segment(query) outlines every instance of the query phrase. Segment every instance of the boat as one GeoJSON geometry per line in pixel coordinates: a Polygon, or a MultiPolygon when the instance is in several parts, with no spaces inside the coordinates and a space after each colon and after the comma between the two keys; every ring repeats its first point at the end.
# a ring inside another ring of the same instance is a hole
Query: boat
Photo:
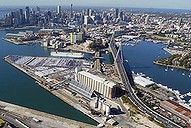
{"type": "Polygon", "coordinates": [[[50,55],[53,56],[58,57],[71,58],[84,58],[84,54],[83,53],[69,52],[51,52],[50,55]]]}
{"type": "Polygon", "coordinates": [[[171,68],[171,72],[172,71],[175,69],[171,68]]]}
{"type": "Polygon", "coordinates": [[[165,69],[166,73],[168,70],[168,65],[165,69]]]}

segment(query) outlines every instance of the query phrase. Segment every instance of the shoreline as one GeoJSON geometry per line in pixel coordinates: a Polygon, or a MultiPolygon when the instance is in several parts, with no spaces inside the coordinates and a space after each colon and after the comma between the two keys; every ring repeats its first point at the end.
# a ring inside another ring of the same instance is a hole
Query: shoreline
{"type": "Polygon", "coordinates": [[[80,106],[82,105],[78,104],[78,100],[77,100],[72,97],[69,96],[72,96],[70,92],[69,91],[65,89],[61,90],[54,90],[52,91],[45,86],[46,85],[41,84],[42,80],[37,76],[35,76],[35,75],[28,72],[24,69],[18,65],[11,62],[5,58],[4,57],[4,61],[5,61],[14,67],[18,69],[36,81],[37,81],[37,83],[39,86],[47,91],[61,100],[77,110],[89,117],[98,123],[98,124],[101,123],[102,120],[98,119],[99,118],[95,118],[87,112],[89,112],[90,111],[86,111],[85,108],[84,108],[80,106]]]}
{"type": "Polygon", "coordinates": [[[43,112],[29,108],[28,108],[21,106],[10,103],[4,101],[0,101],[0,103],[1,109],[9,113],[16,115],[16,117],[20,119],[21,118],[25,117],[26,118],[31,118],[39,120],[41,120],[43,124],[43,122],[47,122],[51,121],[50,125],[55,125],[54,121],[56,121],[56,124],[59,125],[65,125],[69,127],[80,127],[89,128],[96,127],[90,124],[85,123],[78,121],[77,121],[63,117],[51,114],[44,112],[43,112]]]}
{"type": "Polygon", "coordinates": [[[169,49],[165,47],[163,48],[162,49],[170,54],[170,55],[181,54],[184,52],[180,51],[169,49]]]}
{"type": "Polygon", "coordinates": [[[153,61],[154,64],[165,67],[169,67],[179,69],[190,71],[190,69],[178,66],[171,65],[167,65],[160,63],[157,61],[153,61]]]}
{"type": "Polygon", "coordinates": [[[16,45],[26,45],[38,43],[38,40],[24,41],[19,42],[11,40],[11,39],[2,38],[2,40],[12,43],[16,45]]]}

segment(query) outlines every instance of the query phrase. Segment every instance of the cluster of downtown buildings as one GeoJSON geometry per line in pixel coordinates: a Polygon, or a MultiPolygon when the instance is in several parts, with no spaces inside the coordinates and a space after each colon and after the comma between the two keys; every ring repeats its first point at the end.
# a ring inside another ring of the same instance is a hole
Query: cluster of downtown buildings
{"type": "MultiPolygon", "coordinates": [[[[145,38],[154,38],[151,36],[156,35],[162,37],[171,41],[183,41],[183,46],[180,46],[176,49],[179,49],[185,45],[189,48],[190,44],[187,43],[191,41],[191,18],[189,17],[190,13],[179,13],[171,12],[167,13],[161,12],[147,12],[135,11],[119,10],[118,8],[106,9],[73,9],[73,5],[71,4],[70,8],[63,10],[61,6],[57,6],[54,10],[42,10],[38,7],[34,10],[27,7],[23,9],[6,14],[2,23],[2,27],[6,28],[13,27],[35,26],[43,29],[39,30],[39,35],[43,36],[43,42],[41,46],[53,48],[61,47],[65,46],[60,44],[68,43],[75,44],[87,42],[87,44],[99,42],[104,43],[109,43],[110,36],[114,30],[119,30],[116,32],[122,33],[129,36],[135,36],[145,38]],[[55,35],[59,33],[57,37],[55,35]],[[59,44],[58,46],[53,44],[59,44]]],[[[71,88],[75,89],[78,87],[85,92],[91,92],[96,91],[101,94],[105,97],[111,99],[115,97],[116,87],[117,85],[111,81],[88,72],[80,70],[76,70],[75,75],[75,79],[78,83],[78,85],[72,84],[71,88]]],[[[160,107],[166,110],[163,111],[169,112],[184,120],[185,120],[186,124],[190,120],[190,110],[178,105],[173,102],[164,102],[160,107]],[[181,112],[185,110],[185,111],[189,112],[181,115],[181,112]],[[182,111],[177,111],[180,107],[182,111]]],[[[21,33],[20,36],[26,36],[21,33]]],[[[6,35],[9,36],[16,36],[14,35],[6,35]]]]}
{"type": "MultiPolygon", "coordinates": [[[[85,9],[78,7],[73,7],[73,4],[70,5],[72,6],[63,8],[62,6],[58,6],[53,8],[47,9],[40,9],[40,7],[33,8],[27,7],[24,9],[19,9],[6,14],[1,22],[1,28],[7,28],[11,27],[16,28],[27,26],[35,26],[41,28],[47,28],[56,29],[54,28],[63,29],[68,29],[72,31],[82,31],[86,28],[93,28],[97,27],[99,28],[103,28],[103,26],[115,26],[115,28],[125,26],[123,29],[127,34],[134,35],[138,35],[144,37],[151,37],[156,39],[159,39],[151,35],[155,35],[163,37],[162,39],[171,41],[172,42],[176,41],[185,42],[191,42],[191,25],[190,20],[191,20],[189,12],[167,12],[150,10],[144,11],[132,10],[128,10],[124,8],[120,9],[116,8],[89,9],[85,9]]],[[[187,44],[182,44],[183,46],[187,44]]]]}
{"type": "MultiPolygon", "coordinates": [[[[57,6],[55,10],[40,10],[40,7],[37,6],[36,9],[30,8],[28,6],[24,9],[18,9],[17,11],[13,11],[9,13],[5,14],[4,19],[4,23],[3,21],[2,26],[7,27],[17,27],[25,25],[35,25],[41,27],[50,23],[63,23],[67,24],[71,26],[82,24],[86,24],[84,25],[91,24],[96,24],[94,23],[101,24],[105,23],[109,20],[117,20],[121,19],[122,20],[127,21],[127,17],[123,15],[123,12],[118,10],[118,8],[110,10],[109,14],[107,11],[102,10],[98,10],[94,11],[91,9],[75,9],[75,11],[72,10],[73,6],[71,3],[71,8],[63,11],[61,6],[57,6]]],[[[51,26],[52,25],[48,26],[51,27],[51,26]]]]}
{"type": "Polygon", "coordinates": [[[84,25],[93,24],[101,24],[105,23],[109,20],[114,20],[119,21],[119,19],[126,21],[127,19],[128,18],[123,15],[123,12],[118,9],[118,8],[110,10],[111,12],[110,11],[109,15],[107,11],[99,10],[94,11],[91,9],[77,9],[73,10],[73,6],[72,3],[70,9],[66,9],[63,11],[61,6],[57,6],[54,10],[42,10],[37,5],[36,9],[28,7],[28,6],[24,9],[18,9],[17,11],[13,11],[4,15],[4,21],[2,24],[3,27],[18,27],[28,25],[36,26],[41,27],[53,27],[54,22],[55,24],[63,23],[72,27],[77,25],[86,24],[84,25]],[[49,26],[46,25],[50,24],[49,25],[49,26]]]}

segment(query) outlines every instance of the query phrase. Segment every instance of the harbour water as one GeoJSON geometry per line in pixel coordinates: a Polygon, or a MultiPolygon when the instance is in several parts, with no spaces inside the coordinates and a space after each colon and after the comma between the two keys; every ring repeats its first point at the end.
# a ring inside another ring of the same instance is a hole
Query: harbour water
{"type": "MultiPolygon", "coordinates": [[[[7,63],[2,58],[10,54],[22,55],[39,56],[50,56],[50,51],[42,48],[39,44],[31,45],[21,45],[19,46],[2,40],[7,31],[0,31],[0,91],[0,100],[12,103],[26,107],[53,114],[80,121],[92,124],[97,124],[96,122],[54,96],[37,85],[33,79],[7,63]]],[[[160,44],[154,44],[150,42],[142,42],[137,45],[133,47],[131,46],[123,46],[123,51],[124,59],[129,61],[130,66],[132,71],[139,73],[143,73],[152,78],[155,82],[160,83],[169,87],[173,89],[178,90],[182,93],[186,93],[191,91],[191,78],[188,77],[189,71],[179,70],[176,69],[165,71],[165,67],[158,66],[153,64],[153,60],[157,59],[159,57],[166,57],[170,55],[161,49],[166,45],[160,44]]],[[[7,10],[0,13],[0,19],[6,13],[11,11],[7,10]]],[[[86,54],[87,57],[90,58],[90,55],[86,54]]],[[[104,59],[109,62],[108,58],[104,59]]],[[[102,56],[107,57],[107,55],[102,56]]]]}
{"type": "Polygon", "coordinates": [[[131,70],[137,73],[143,73],[147,76],[152,78],[155,82],[159,83],[173,89],[174,90],[178,90],[183,94],[191,91],[191,78],[189,77],[190,71],[186,71],[177,69],[173,69],[169,68],[168,71],[164,71],[166,67],[164,67],[153,64],[153,60],[155,60],[160,57],[167,57],[171,55],[162,49],[162,48],[166,46],[163,44],[155,44],[151,42],[142,42],[137,45],[133,47],[131,46],[123,45],[123,52],[124,60],[128,60],[131,70]]]}
{"type": "Polygon", "coordinates": [[[0,100],[8,102],[22,106],[34,109],[52,114],[53,114],[71,119],[95,125],[97,124],[96,122],[82,113],[70,106],[40,87],[39,85],[35,84],[35,81],[31,78],[22,72],[7,63],[2,58],[10,54],[19,55],[41,56],[48,56],[50,55],[50,51],[42,48],[39,44],[29,45],[15,45],[11,43],[7,42],[3,40],[2,39],[6,33],[6,31],[0,31],[0,89],[0,100]]]}

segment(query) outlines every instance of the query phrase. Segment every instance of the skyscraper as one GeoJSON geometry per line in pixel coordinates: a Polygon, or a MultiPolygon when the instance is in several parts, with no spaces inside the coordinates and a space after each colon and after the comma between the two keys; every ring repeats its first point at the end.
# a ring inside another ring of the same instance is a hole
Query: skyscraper
{"type": "Polygon", "coordinates": [[[91,9],[87,9],[86,15],[91,16],[91,9]]]}
{"type": "Polygon", "coordinates": [[[56,11],[60,18],[61,16],[61,6],[57,6],[57,10],[56,11]]]}
{"type": "Polygon", "coordinates": [[[115,10],[115,18],[118,18],[119,16],[119,9],[117,7],[115,10]]]}
{"type": "Polygon", "coordinates": [[[29,7],[27,5],[25,12],[25,17],[26,23],[29,23],[29,18],[30,14],[29,7]]]}
{"type": "Polygon", "coordinates": [[[145,24],[147,25],[149,22],[149,15],[147,15],[145,19],[145,24]]]}
{"type": "Polygon", "coordinates": [[[73,4],[71,4],[71,12],[70,17],[72,20],[73,16],[73,4]]]}
{"type": "Polygon", "coordinates": [[[125,20],[123,18],[124,13],[123,15],[123,11],[120,11],[119,16],[121,20],[125,20]]]}
{"type": "Polygon", "coordinates": [[[24,18],[23,9],[20,9],[19,11],[20,23],[21,24],[25,23],[24,22],[24,18]]]}
{"type": "Polygon", "coordinates": [[[37,11],[40,12],[40,7],[38,6],[36,6],[37,11]]]}

